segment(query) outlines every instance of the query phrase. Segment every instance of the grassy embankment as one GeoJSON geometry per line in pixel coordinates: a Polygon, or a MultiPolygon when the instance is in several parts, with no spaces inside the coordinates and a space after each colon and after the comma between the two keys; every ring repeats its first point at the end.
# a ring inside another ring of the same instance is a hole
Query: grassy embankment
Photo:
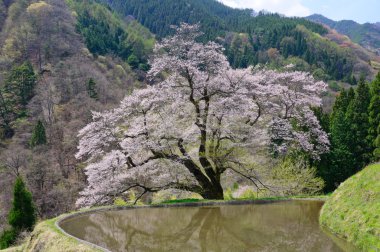
{"type": "Polygon", "coordinates": [[[376,164],[369,166],[343,183],[339,187],[326,202],[322,209],[320,219],[320,223],[331,231],[364,251],[380,251],[380,164],[376,164]]]}
{"type": "Polygon", "coordinates": [[[39,223],[34,229],[30,237],[27,238],[24,243],[19,246],[6,249],[1,251],[8,252],[32,252],[36,251],[51,252],[95,252],[100,251],[90,246],[80,242],[73,238],[65,235],[55,226],[56,221],[61,217],[48,220],[39,223]]]}

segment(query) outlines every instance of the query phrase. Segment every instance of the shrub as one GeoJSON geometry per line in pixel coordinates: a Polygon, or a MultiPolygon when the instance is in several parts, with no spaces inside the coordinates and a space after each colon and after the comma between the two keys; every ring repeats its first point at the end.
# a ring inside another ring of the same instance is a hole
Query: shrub
{"type": "Polygon", "coordinates": [[[253,187],[251,186],[243,185],[245,186],[241,186],[236,190],[232,193],[232,197],[236,199],[250,199],[257,198],[257,194],[253,187]]]}
{"type": "Polygon", "coordinates": [[[132,68],[133,69],[137,69],[139,65],[139,59],[133,54],[129,56],[127,60],[127,62],[132,68]]]}
{"type": "Polygon", "coordinates": [[[240,196],[240,198],[245,199],[252,199],[256,198],[257,194],[252,188],[249,188],[245,190],[240,196]]]}
{"type": "Polygon", "coordinates": [[[227,200],[232,200],[234,199],[232,194],[232,190],[231,188],[227,188],[224,192],[224,199],[227,200]]]}
{"type": "Polygon", "coordinates": [[[335,81],[331,81],[330,83],[329,81],[329,85],[328,83],[330,89],[336,92],[340,91],[341,89],[340,85],[335,81]]]}
{"type": "Polygon", "coordinates": [[[322,190],[324,186],[324,182],[321,178],[316,176],[316,168],[310,167],[306,161],[301,159],[295,159],[287,158],[275,167],[272,171],[273,178],[278,188],[278,190],[283,196],[306,195],[313,195],[318,194],[322,190]]]}
{"type": "Polygon", "coordinates": [[[126,206],[128,205],[126,201],[119,197],[117,197],[114,201],[114,205],[117,206],[126,206]]]}
{"type": "Polygon", "coordinates": [[[3,232],[0,237],[0,249],[5,249],[13,245],[17,238],[17,232],[16,230],[12,228],[13,229],[3,231],[3,232]]]}

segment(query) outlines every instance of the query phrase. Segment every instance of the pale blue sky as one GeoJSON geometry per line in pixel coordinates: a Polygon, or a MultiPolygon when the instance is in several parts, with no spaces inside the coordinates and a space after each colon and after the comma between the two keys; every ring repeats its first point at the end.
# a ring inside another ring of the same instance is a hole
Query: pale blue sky
{"type": "Polygon", "coordinates": [[[380,22],[380,0],[219,0],[227,5],[238,8],[251,8],[257,11],[264,9],[273,12],[278,12],[290,16],[305,16],[316,13],[323,15],[334,20],[340,20],[347,19],[356,21],[360,23],[371,22],[380,22]]]}

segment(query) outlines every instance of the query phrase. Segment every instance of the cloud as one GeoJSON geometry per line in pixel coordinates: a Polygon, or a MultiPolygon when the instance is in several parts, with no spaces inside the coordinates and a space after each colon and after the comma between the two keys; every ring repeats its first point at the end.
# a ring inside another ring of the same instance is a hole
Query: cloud
{"type": "Polygon", "coordinates": [[[310,9],[303,5],[300,0],[218,0],[221,2],[231,7],[236,8],[251,8],[256,11],[265,10],[272,12],[277,12],[283,14],[287,16],[307,16],[311,14],[310,9]]]}

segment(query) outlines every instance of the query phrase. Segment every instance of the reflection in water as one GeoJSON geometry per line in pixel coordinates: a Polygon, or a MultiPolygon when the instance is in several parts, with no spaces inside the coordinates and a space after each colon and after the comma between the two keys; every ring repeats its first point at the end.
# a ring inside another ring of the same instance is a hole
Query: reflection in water
{"type": "Polygon", "coordinates": [[[95,213],[76,217],[65,221],[60,226],[69,233],[79,238],[96,244],[114,251],[319,251],[346,251],[336,245],[332,239],[321,231],[318,222],[318,214],[323,203],[312,201],[293,201],[268,204],[250,205],[233,205],[198,207],[160,208],[149,208],[113,211],[95,213]]]}

